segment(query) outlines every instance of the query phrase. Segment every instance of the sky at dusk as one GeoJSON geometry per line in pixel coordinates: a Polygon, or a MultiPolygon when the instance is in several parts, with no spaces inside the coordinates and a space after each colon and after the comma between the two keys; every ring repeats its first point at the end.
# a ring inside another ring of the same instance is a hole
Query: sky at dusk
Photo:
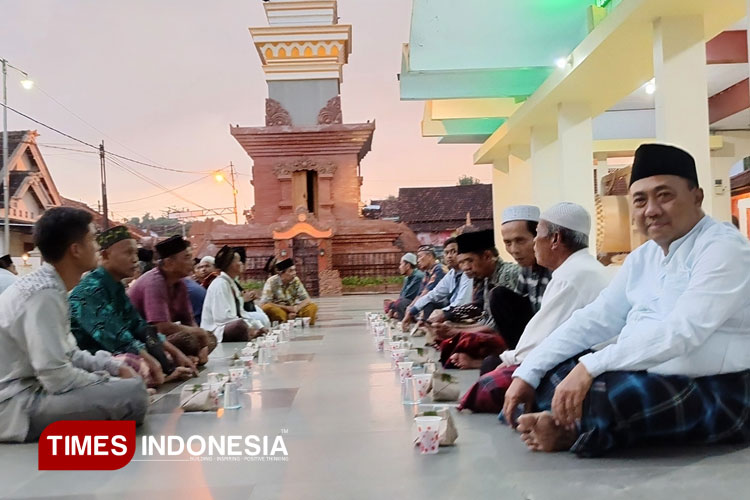
{"type": "MultiPolygon", "coordinates": [[[[103,2],[95,0],[31,1],[0,0],[0,56],[31,75],[38,87],[28,92],[20,87],[18,73],[9,70],[9,106],[94,145],[103,139],[108,150],[131,158],[181,170],[208,172],[234,163],[240,172],[238,205],[243,209],[254,205],[250,176],[252,161],[229,133],[229,124],[263,126],[267,86],[247,27],[267,26],[261,0],[178,0],[103,2]]],[[[473,145],[438,145],[436,139],[420,137],[423,102],[400,102],[397,75],[400,69],[401,45],[408,40],[411,2],[407,0],[338,0],[339,22],[353,25],[353,53],[345,69],[342,90],[343,117],[346,123],[377,120],[372,152],[362,161],[363,201],[398,193],[398,187],[452,185],[465,173],[490,182],[490,166],[472,164],[473,145]]],[[[61,195],[96,206],[100,196],[98,155],[57,148],[89,149],[10,112],[9,129],[38,129],[40,143],[43,154],[61,195]]],[[[168,193],[151,198],[163,189],[147,183],[115,164],[108,163],[109,206],[116,218],[159,214],[168,207],[199,208],[168,193]]],[[[231,207],[231,188],[208,177],[157,170],[122,160],[123,164],[169,189],[193,183],[175,192],[203,207],[231,207]]]]}

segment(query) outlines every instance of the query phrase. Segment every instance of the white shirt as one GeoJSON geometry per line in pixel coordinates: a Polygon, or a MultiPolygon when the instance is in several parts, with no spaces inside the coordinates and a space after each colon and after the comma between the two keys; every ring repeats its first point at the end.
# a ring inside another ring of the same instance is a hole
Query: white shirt
{"type": "Polygon", "coordinates": [[[5,269],[0,269],[0,295],[18,279],[16,275],[5,269]]]}
{"type": "Polygon", "coordinates": [[[520,364],[532,350],[536,347],[551,333],[568,319],[577,310],[593,302],[609,282],[609,274],[604,266],[589,253],[588,249],[583,249],[571,254],[553,273],[542,298],[540,310],[534,315],[525,328],[515,349],[503,352],[500,356],[502,362],[509,366],[520,364]]]}
{"type": "Polygon", "coordinates": [[[473,283],[473,279],[467,277],[464,273],[460,273],[458,285],[456,283],[456,269],[450,269],[446,275],[441,280],[433,289],[423,296],[418,298],[413,307],[420,311],[430,303],[433,302],[440,304],[448,303],[448,307],[452,307],[466,304],[471,302],[471,298],[473,283]]]}
{"type": "Polygon", "coordinates": [[[222,341],[224,328],[226,324],[241,318],[245,320],[252,329],[270,328],[270,320],[263,311],[247,312],[242,306],[244,302],[239,288],[230,276],[223,272],[209,285],[203,305],[200,328],[213,332],[218,342],[222,341]],[[239,303],[239,317],[237,309],[239,303]]]}
{"type": "Polygon", "coordinates": [[[99,351],[95,355],[79,350],[70,329],[68,294],[64,284],[53,266],[45,262],[40,269],[19,279],[0,296],[0,441],[23,441],[28,431],[29,419],[28,413],[32,398],[37,394],[61,394],[108,380],[109,375],[118,375],[121,362],[114,359],[109,352],[99,351]]]}
{"type": "Polygon", "coordinates": [[[579,360],[593,377],[609,371],[647,371],[664,375],[675,374],[695,377],[742,371],[750,368],[750,244],[735,228],[704,216],[688,234],[672,243],[666,256],[656,242],[648,241],[629,255],[620,271],[611,283],[592,304],[578,311],[530,354],[514,374],[536,388],[544,374],[559,363],[593,346],[615,337],[617,341],[596,352],[584,356],[579,360]]]}

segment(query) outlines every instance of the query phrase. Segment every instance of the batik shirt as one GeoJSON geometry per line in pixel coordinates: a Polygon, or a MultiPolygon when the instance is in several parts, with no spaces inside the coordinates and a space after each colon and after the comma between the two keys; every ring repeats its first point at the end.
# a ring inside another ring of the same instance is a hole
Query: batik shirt
{"type": "Polygon", "coordinates": [[[117,281],[102,266],[87,275],[72,291],[69,298],[71,322],[71,330],[77,341],[79,348],[93,353],[100,349],[115,353],[138,353],[146,348],[145,343],[138,339],[149,325],[134,308],[121,282],[117,281]]]}
{"type": "Polygon", "coordinates": [[[288,306],[294,306],[297,304],[309,299],[310,297],[299,277],[295,277],[290,283],[284,285],[280,276],[276,275],[269,278],[265,284],[262,292],[261,303],[263,304],[270,303],[288,306]]]}

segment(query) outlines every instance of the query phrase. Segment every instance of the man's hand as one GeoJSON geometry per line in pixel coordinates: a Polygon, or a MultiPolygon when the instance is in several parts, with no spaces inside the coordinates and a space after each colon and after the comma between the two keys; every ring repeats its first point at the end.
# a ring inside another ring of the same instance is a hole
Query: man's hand
{"type": "Polygon", "coordinates": [[[440,323],[433,325],[434,332],[439,339],[447,339],[453,337],[456,333],[453,328],[450,327],[443,323],[440,323]]]}
{"type": "Polygon", "coordinates": [[[466,353],[454,353],[449,358],[450,362],[455,366],[460,369],[476,369],[481,368],[482,363],[482,359],[479,360],[472,358],[466,353]]]}
{"type": "Polygon", "coordinates": [[[523,380],[519,378],[514,378],[505,395],[503,408],[503,412],[505,419],[514,429],[517,425],[514,413],[515,413],[520,404],[524,404],[524,411],[529,412],[535,400],[535,392],[533,387],[523,380]]]}
{"type": "Polygon", "coordinates": [[[258,298],[256,292],[251,290],[244,290],[242,293],[243,301],[246,302],[250,302],[255,300],[258,298]]]}
{"type": "Polygon", "coordinates": [[[177,367],[183,367],[189,369],[194,376],[198,376],[198,372],[195,363],[187,356],[183,353],[177,348],[175,347],[169,351],[172,357],[174,362],[177,367]]]}
{"type": "Polygon", "coordinates": [[[119,369],[118,372],[118,377],[125,379],[131,378],[135,378],[137,375],[135,371],[131,368],[128,366],[124,364],[122,364],[119,369]]]}
{"type": "Polygon", "coordinates": [[[563,380],[560,384],[556,387],[551,406],[553,416],[558,424],[568,429],[574,428],[576,421],[581,419],[583,402],[592,384],[593,379],[583,364],[578,363],[575,367],[563,380]]]}
{"type": "Polygon", "coordinates": [[[194,369],[183,366],[177,366],[172,373],[165,377],[164,381],[166,382],[179,381],[186,380],[194,376],[194,369]]]}
{"type": "Polygon", "coordinates": [[[437,309],[433,311],[429,317],[429,321],[432,323],[443,323],[445,320],[445,312],[441,309],[437,309]]]}
{"type": "Polygon", "coordinates": [[[410,310],[407,310],[407,311],[402,321],[402,329],[403,331],[407,331],[410,324],[413,320],[413,317],[410,310]]]}
{"type": "Polygon", "coordinates": [[[148,366],[151,379],[153,385],[158,386],[162,385],[165,381],[165,377],[161,366],[159,362],[145,350],[141,350],[139,354],[144,361],[148,366]]]}

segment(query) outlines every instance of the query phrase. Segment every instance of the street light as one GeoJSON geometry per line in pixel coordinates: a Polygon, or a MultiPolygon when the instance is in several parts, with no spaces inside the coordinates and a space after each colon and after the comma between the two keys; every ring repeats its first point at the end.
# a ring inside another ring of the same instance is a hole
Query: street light
{"type": "MultiPolygon", "coordinates": [[[[231,161],[229,166],[230,170],[230,181],[233,193],[234,207],[235,224],[238,224],[238,219],[237,202],[236,198],[238,193],[235,186],[235,170],[231,161]]],[[[218,172],[213,176],[217,182],[222,182],[226,180],[223,174],[218,172]]]]}
{"type": "Polygon", "coordinates": [[[8,138],[7,115],[7,68],[10,67],[21,73],[25,78],[21,81],[22,87],[28,90],[33,88],[33,81],[29,79],[28,74],[20,69],[9,64],[7,60],[0,58],[0,63],[2,66],[3,108],[2,165],[2,173],[1,177],[3,181],[4,221],[4,231],[3,244],[4,252],[10,253],[10,228],[9,221],[10,175],[8,161],[8,138]]]}

